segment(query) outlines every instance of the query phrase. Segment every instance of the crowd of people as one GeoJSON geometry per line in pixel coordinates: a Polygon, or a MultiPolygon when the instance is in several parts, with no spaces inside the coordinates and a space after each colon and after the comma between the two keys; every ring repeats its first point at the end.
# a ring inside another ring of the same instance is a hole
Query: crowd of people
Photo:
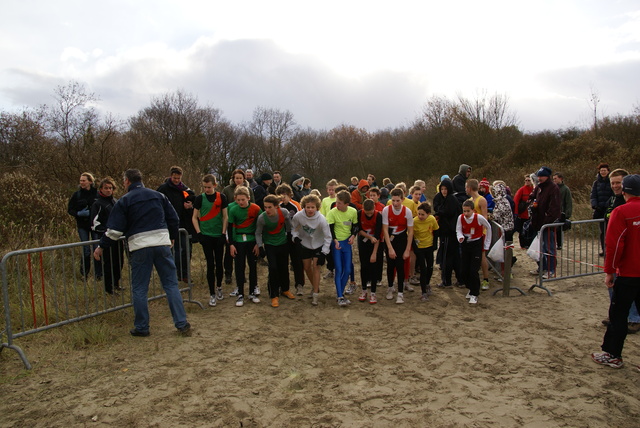
{"type": "MultiPolygon", "coordinates": [[[[570,227],[573,206],[571,193],[562,174],[542,165],[535,173],[525,175],[523,184],[514,194],[504,181],[471,178],[472,167],[463,163],[453,179],[443,174],[432,199],[428,196],[424,180],[417,180],[410,186],[384,178],[379,186],[373,173],[362,179],[352,177],[348,186],[333,179],[326,183],[326,197],[311,186],[311,180],[295,173],[288,184],[283,182],[281,171],[266,172],[255,179],[252,170],[235,169],[227,186],[220,186],[214,174],[202,176],[202,191],[198,194],[182,182],[183,170],[176,165],[156,192],[144,188],[139,170],[128,170],[125,175],[126,195],[119,202],[113,197],[117,187],[113,179],[105,176],[95,188],[93,174],[82,173],[79,188],[70,198],[68,212],[76,218],[80,240],[100,239],[100,246],[94,250],[94,273],[97,279],[104,277],[104,292],[117,295],[125,249],[119,236],[126,235],[130,254],[146,249],[130,261],[143,276],[134,274],[132,281],[136,319],[131,335],[146,336],[149,331],[145,299],[151,266],[155,263],[168,296],[177,329],[183,332],[190,329],[175,293],[179,280],[189,282],[192,245],[199,242],[206,260],[206,275],[212,308],[225,298],[222,284],[232,285],[235,270],[235,285],[227,297],[234,297],[236,307],[246,302],[260,303],[257,266],[261,261],[268,265],[268,292],[271,306],[280,307],[280,298],[293,299],[303,294],[308,280],[312,305],[318,305],[321,273],[326,263],[324,278],[334,280],[338,306],[350,305],[349,297],[357,292],[352,248],[357,245],[361,289],[357,300],[376,305],[386,264],[386,299],[403,304],[406,292],[420,286],[420,301],[429,301],[434,264],[441,266],[438,287],[466,287],[469,304],[477,304],[481,290],[489,289],[488,251],[491,243],[491,220],[499,224],[509,242],[517,231],[520,246],[527,249],[537,235],[540,243],[540,262],[533,274],[548,278],[556,276],[556,251],[562,248],[562,231],[570,227]],[[544,225],[562,222],[562,227],[545,229],[547,233],[539,234],[544,225]],[[248,295],[244,295],[247,267],[249,271],[248,295]],[[164,247],[162,253],[149,252],[156,246],[164,247]],[[189,233],[180,235],[177,228],[183,228],[189,233]],[[169,279],[168,265],[176,278],[169,279]],[[293,270],[293,288],[288,270],[293,270]],[[165,252],[173,245],[173,256],[165,252]]],[[[640,247],[638,209],[640,178],[621,169],[610,171],[608,164],[600,164],[590,197],[594,218],[603,218],[600,243],[612,301],[602,353],[592,354],[594,361],[614,367],[622,366],[621,351],[626,334],[640,331],[638,272],[635,265],[623,268],[633,279],[614,277],[640,247]],[[607,233],[609,224],[615,224],[615,233],[607,233]],[[611,257],[606,248],[617,249],[611,257]],[[633,244],[622,245],[627,238],[633,244]]],[[[91,249],[87,245],[80,267],[81,276],[89,276],[91,249]]]]}

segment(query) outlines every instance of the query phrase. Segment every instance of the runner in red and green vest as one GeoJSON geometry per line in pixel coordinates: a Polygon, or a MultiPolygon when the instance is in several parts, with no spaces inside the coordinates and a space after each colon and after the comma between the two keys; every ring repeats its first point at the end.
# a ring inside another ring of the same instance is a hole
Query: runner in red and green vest
{"type": "Polygon", "coordinates": [[[193,204],[194,210],[192,221],[196,232],[197,241],[202,245],[207,264],[207,278],[210,294],[209,306],[216,306],[216,300],[223,300],[222,286],[223,272],[223,257],[226,240],[227,218],[227,201],[225,195],[215,191],[216,181],[214,175],[208,174],[203,177],[204,193],[196,197],[193,204]]]}
{"type": "Polygon", "coordinates": [[[280,200],[276,195],[269,195],[264,198],[264,204],[265,212],[259,216],[256,229],[256,240],[261,252],[266,253],[268,263],[269,275],[268,286],[272,307],[279,307],[279,293],[290,299],[295,299],[295,296],[289,290],[290,286],[288,266],[288,239],[287,237],[291,230],[291,225],[288,213],[283,208],[279,207],[280,200]]]}
{"type": "Polygon", "coordinates": [[[227,232],[230,254],[235,260],[236,283],[238,292],[235,306],[244,306],[245,263],[249,265],[249,300],[256,304],[260,302],[255,292],[257,285],[257,257],[259,253],[255,235],[257,220],[262,211],[258,205],[249,202],[250,195],[247,186],[237,186],[234,191],[235,202],[229,205],[228,214],[228,227],[227,232]]]}

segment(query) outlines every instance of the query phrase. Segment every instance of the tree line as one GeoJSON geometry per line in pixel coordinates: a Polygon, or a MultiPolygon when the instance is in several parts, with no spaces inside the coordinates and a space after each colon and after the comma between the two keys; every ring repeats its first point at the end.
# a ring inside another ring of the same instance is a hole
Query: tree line
{"type": "MultiPolygon", "coordinates": [[[[394,182],[424,179],[433,192],[441,174],[455,175],[461,163],[473,165],[476,178],[502,179],[517,189],[524,173],[533,172],[543,164],[562,171],[578,198],[594,179],[597,164],[602,161],[637,172],[639,163],[640,107],[636,106],[631,114],[595,118],[591,128],[572,128],[526,133],[520,129],[517,114],[510,108],[508,95],[479,92],[474,98],[434,96],[426,100],[422,110],[412,122],[406,125],[372,132],[347,124],[321,130],[300,126],[291,111],[261,106],[255,108],[251,120],[233,124],[219,109],[200,103],[196,95],[179,90],[152,97],[148,105],[129,118],[122,119],[113,114],[100,115],[96,108],[100,96],[88,91],[83,83],[73,81],[54,89],[54,103],[16,112],[0,111],[0,181],[17,187],[17,192],[25,192],[25,187],[46,185],[51,192],[42,203],[58,194],[68,197],[77,184],[79,173],[90,170],[98,177],[110,175],[118,179],[126,168],[140,168],[152,187],[160,183],[174,163],[185,169],[184,181],[198,191],[201,174],[212,172],[225,184],[235,168],[252,168],[257,174],[279,170],[287,180],[294,173],[311,178],[314,187],[324,191],[324,185],[331,177],[347,182],[352,175],[363,177],[372,172],[377,178],[390,177],[394,182]]],[[[47,217],[26,203],[23,210],[12,209],[9,195],[4,191],[0,201],[0,219],[21,223],[47,217]]],[[[44,196],[27,194],[25,200],[44,196]]]]}

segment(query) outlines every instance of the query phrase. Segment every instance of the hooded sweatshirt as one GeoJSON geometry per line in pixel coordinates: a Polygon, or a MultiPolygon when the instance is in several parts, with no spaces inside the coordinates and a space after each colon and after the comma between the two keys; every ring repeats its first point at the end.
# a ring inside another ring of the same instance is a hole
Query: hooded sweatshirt
{"type": "Polygon", "coordinates": [[[514,218],[512,209],[507,197],[507,192],[506,187],[503,183],[498,183],[494,186],[495,202],[495,206],[493,211],[493,215],[496,222],[502,226],[505,231],[510,231],[514,229],[514,218]]]}
{"type": "Polygon", "coordinates": [[[434,196],[433,205],[435,215],[438,219],[439,228],[441,235],[451,235],[456,233],[456,226],[458,217],[462,214],[462,208],[461,204],[453,194],[453,186],[451,180],[446,179],[441,182],[441,188],[446,186],[448,193],[445,198],[441,192],[434,196]]]}
{"type": "Polygon", "coordinates": [[[369,187],[368,181],[364,179],[361,179],[358,184],[358,188],[351,192],[351,202],[355,205],[357,210],[362,210],[363,206],[362,205],[364,201],[367,197],[368,190],[364,192],[364,187],[370,188],[369,187]]]}
{"type": "Polygon", "coordinates": [[[461,203],[470,197],[466,193],[466,188],[465,188],[467,177],[467,173],[471,167],[465,164],[460,165],[458,174],[453,178],[452,183],[453,191],[456,196],[461,203]]]}
{"type": "Polygon", "coordinates": [[[317,210],[313,217],[308,217],[304,209],[294,214],[292,221],[292,236],[295,240],[296,236],[301,239],[301,243],[305,248],[312,249],[316,249],[322,247],[322,253],[326,255],[329,251],[332,239],[330,228],[325,217],[317,210]]]}

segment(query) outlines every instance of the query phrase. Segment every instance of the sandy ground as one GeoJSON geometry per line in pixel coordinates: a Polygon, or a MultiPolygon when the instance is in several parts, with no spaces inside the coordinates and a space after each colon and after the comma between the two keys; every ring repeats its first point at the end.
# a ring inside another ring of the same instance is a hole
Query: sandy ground
{"type": "MultiPolygon", "coordinates": [[[[236,308],[229,297],[216,307],[203,310],[194,305],[186,306],[193,331],[191,338],[178,336],[172,326],[165,300],[151,303],[152,335],[148,339],[128,336],[133,317],[129,310],[16,340],[35,367],[27,373],[14,351],[5,349],[0,355],[0,425],[22,427],[114,426],[133,427],[218,426],[408,427],[421,426],[448,427],[638,427],[640,415],[638,356],[640,335],[628,337],[624,353],[627,365],[619,370],[594,365],[588,354],[599,349],[604,331],[600,321],[606,316],[608,297],[600,275],[551,283],[552,297],[539,290],[522,297],[516,291],[508,298],[490,293],[502,285],[492,280],[492,291],[482,293],[478,306],[468,305],[464,289],[435,289],[430,302],[419,302],[419,292],[407,293],[404,306],[384,299],[384,288],[377,306],[358,302],[355,296],[347,309],[336,306],[332,281],[322,280],[321,305],[312,308],[308,295],[284,302],[276,310],[267,304],[265,268],[260,269],[260,284],[265,292],[263,303],[236,308]],[[70,346],[68,337],[89,326],[106,329],[109,343],[70,346]]],[[[533,282],[527,272],[534,264],[520,252],[513,283],[526,290],[533,282]]],[[[196,297],[206,305],[208,292],[196,273],[196,297]]]]}

